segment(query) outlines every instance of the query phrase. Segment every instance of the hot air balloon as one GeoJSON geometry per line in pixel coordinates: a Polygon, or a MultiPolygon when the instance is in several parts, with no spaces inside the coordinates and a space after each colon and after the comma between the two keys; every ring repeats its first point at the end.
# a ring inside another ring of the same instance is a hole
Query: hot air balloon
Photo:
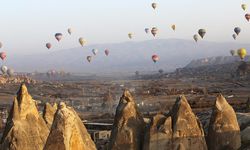
{"type": "Polygon", "coordinates": [[[176,25],[172,25],[171,27],[173,31],[174,30],[175,32],[176,28],[176,25]]]}
{"type": "Polygon", "coordinates": [[[157,3],[152,3],[151,5],[153,9],[156,9],[157,7],[157,3]]]}
{"type": "Polygon", "coordinates": [[[158,31],[159,30],[155,27],[154,26],[151,30],[152,35],[155,37],[158,31]]]}
{"type": "Polygon", "coordinates": [[[11,78],[14,74],[14,70],[12,69],[8,69],[7,72],[7,73],[11,78]]]}
{"type": "Polygon", "coordinates": [[[52,46],[51,43],[46,43],[46,46],[49,50],[52,46]]]}
{"type": "Polygon", "coordinates": [[[148,34],[150,30],[149,28],[145,28],[145,32],[148,34]]]}
{"type": "Polygon", "coordinates": [[[92,56],[87,56],[87,61],[90,63],[92,60],[92,56]]]}
{"type": "Polygon", "coordinates": [[[233,40],[236,40],[237,36],[238,35],[234,34],[231,36],[235,39],[233,40]]]}
{"type": "Polygon", "coordinates": [[[240,27],[236,27],[235,26],[234,31],[238,36],[241,31],[240,27]]]}
{"type": "Polygon", "coordinates": [[[250,18],[250,14],[249,13],[245,15],[245,17],[249,23],[250,18]]]}
{"type": "Polygon", "coordinates": [[[59,43],[60,39],[61,40],[63,35],[60,33],[56,33],[55,36],[55,37],[59,43]]]}
{"type": "Polygon", "coordinates": [[[231,50],[230,53],[232,56],[237,56],[237,51],[235,50],[231,50]]]}
{"type": "Polygon", "coordinates": [[[72,28],[68,28],[68,30],[67,30],[70,35],[72,34],[72,28]]]}
{"type": "Polygon", "coordinates": [[[109,54],[109,50],[107,49],[104,51],[106,56],[110,55],[109,54]]]}
{"type": "Polygon", "coordinates": [[[158,55],[152,55],[152,59],[155,64],[157,61],[159,61],[159,59],[158,55]]]}
{"type": "Polygon", "coordinates": [[[198,41],[199,37],[196,33],[193,37],[193,38],[195,41],[196,43],[198,41]]]}
{"type": "Polygon", "coordinates": [[[202,38],[205,36],[206,32],[206,30],[204,29],[200,29],[199,28],[198,33],[201,37],[202,38]]]}
{"type": "Polygon", "coordinates": [[[92,49],[92,53],[95,55],[97,55],[98,51],[98,49],[92,49]]]}
{"type": "Polygon", "coordinates": [[[6,74],[8,69],[7,66],[3,66],[5,65],[1,66],[1,72],[4,74],[6,74]]]}
{"type": "Polygon", "coordinates": [[[243,60],[247,54],[247,53],[246,49],[242,48],[237,51],[237,52],[240,58],[243,60]]]}
{"type": "Polygon", "coordinates": [[[83,38],[81,37],[80,36],[79,41],[80,45],[83,46],[88,42],[83,38]]]}
{"type": "Polygon", "coordinates": [[[130,39],[134,38],[133,37],[133,33],[128,33],[129,40],[130,39]]]}
{"type": "Polygon", "coordinates": [[[3,45],[0,41],[0,47],[1,49],[3,45]]]}
{"type": "Polygon", "coordinates": [[[5,52],[1,52],[0,54],[0,58],[3,60],[5,60],[7,56],[5,52]]]}
{"type": "Polygon", "coordinates": [[[242,4],[241,6],[244,11],[247,9],[247,4],[242,4]]]}

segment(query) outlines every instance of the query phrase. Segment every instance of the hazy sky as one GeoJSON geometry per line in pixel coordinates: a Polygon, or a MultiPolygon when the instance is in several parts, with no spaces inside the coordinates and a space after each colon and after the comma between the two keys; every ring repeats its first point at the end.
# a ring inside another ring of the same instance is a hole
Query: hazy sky
{"type": "Polygon", "coordinates": [[[250,24],[244,18],[245,13],[241,8],[242,3],[250,4],[250,0],[243,1],[239,0],[159,0],[155,1],[147,0],[1,0],[0,19],[1,17],[0,34],[0,40],[4,45],[3,50],[10,54],[29,53],[39,53],[48,50],[44,47],[46,42],[51,42],[56,50],[70,48],[79,46],[78,41],[79,36],[87,39],[88,44],[109,43],[128,41],[127,34],[132,31],[135,35],[135,41],[153,39],[151,35],[147,35],[143,32],[145,27],[151,27],[155,26],[159,28],[160,32],[157,38],[174,38],[191,39],[194,34],[200,28],[206,28],[208,33],[204,39],[210,41],[233,41],[232,36],[234,27],[238,26],[242,28],[242,32],[236,42],[246,43],[250,43],[250,24]],[[59,44],[54,38],[55,32],[63,32],[64,38],[59,44]],[[151,7],[151,2],[157,2],[159,6],[155,12],[151,7]],[[68,36],[66,32],[68,27],[73,28],[74,32],[72,36],[68,36]],[[170,29],[171,24],[176,24],[177,30],[175,33],[170,29]]]}

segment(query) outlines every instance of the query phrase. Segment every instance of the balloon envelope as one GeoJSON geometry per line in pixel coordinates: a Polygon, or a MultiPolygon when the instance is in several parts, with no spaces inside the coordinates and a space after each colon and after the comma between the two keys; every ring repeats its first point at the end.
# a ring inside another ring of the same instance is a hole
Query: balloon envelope
{"type": "Polygon", "coordinates": [[[235,39],[233,40],[236,40],[237,36],[238,35],[234,34],[231,36],[235,39]]]}
{"type": "Polygon", "coordinates": [[[1,49],[3,45],[0,41],[0,47],[1,49]]]}
{"type": "Polygon", "coordinates": [[[174,30],[175,32],[176,28],[176,25],[172,25],[171,27],[173,31],[174,30]]]}
{"type": "Polygon", "coordinates": [[[158,55],[152,55],[152,59],[155,64],[157,61],[159,61],[159,59],[158,55]]]}
{"type": "Polygon", "coordinates": [[[9,69],[8,68],[7,73],[10,77],[14,75],[14,70],[13,69],[9,69]]]}
{"type": "Polygon", "coordinates": [[[1,66],[1,72],[4,74],[6,74],[8,69],[7,66],[3,66],[5,65],[1,66]]]}
{"type": "Polygon", "coordinates": [[[150,30],[149,28],[145,28],[145,32],[148,34],[150,30]]]}
{"type": "Polygon", "coordinates": [[[109,50],[107,48],[105,51],[105,55],[108,56],[109,54],[109,50]]]}
{"type": "Polygon", "coordinates": [[[152,35],[155,37],[158,32],[158,29],[155,27],[154,26],[151,30],[152,35]]]}
{"type": "Polygon", "coordinates": [[[237,51],[235,50],[231,50],[230,53],[232,56],[237,56],[237,51]]]}
{"type": "Polygon", "coordinates": [[[245,17],[248,22],[250,19],[250,14],[246,14],[245,17]]]}
{"type": "Polygon", "coordinates": [[[84,46],[87,42],[84,38],[80,37],[82,38],[79,38],[79,42],[81,46],[84,46]]]}
{"type": "Polygon", "coordinates": [[[90,63],[92,60],[92,56],[87,56],[87,61],[90,63]]]}
{"type": "Polygon", "coordinates": [[[68,32],[71,36],[72,32],[72,29],[70,28],[69,27],[68,32]]]}
{"type": "Polygon", "coordinates": [[[157,3],[152,3],[151,5],[153,9],[156,9],[157,7],[157,3]]]}
{"type": "Polygon", "coordinates": [[[193,38],[195,41],[196,43],[198,41],[199,37],[196,33],[193,37],[193,38]]]}
{"type": "Polygon", "coordinates": [[[0,52],[0,58],[3,60],[5,60],[7,56],[5,52],[0,52]]]}
{"type": "Polygon", "coordinates": [[[206,34],[206,30],[204,29],[200,29],[199,28],[198,33],[201,37],[202,38],[204,38],[205,34],[206,34]]]}
{"type": "Polygon", "coordinates": [[[58,41],[60,41],[61,40],[63,35],[61,34],[63,33],[57,33],[56,32],[55,37],[57,40],[58,41]]]}
{"type": "Polygon", "coordinates": [[[247,4],[242,4],[241,6],[244,11],[247,9],[247,4]]]}
{"type": "Polygon", "coordinates": [[[92,53],[95,55],[97,55],[98,51],[97,49],[92,49],[92,53]]]}
{"type": "Polygon", "coordinates": [[[128,33],[129,40],[130,39],[134,38],[133,37],[133,33],[128,33]]]}
{"type": "Polygon", "coordinates": [[[247,52],[245,48],[240,48],[242,49],[238,49],[238,51],[237,51],[240,58],[243,60],[247,54],[247,52]]]}
{"type": "Polygon", "coordinates": [[[46,46],[49,50],[52,46],[51,43],[46,43],[46,46]]]}
{"type": "Polygon", "coordinates": [[[241,31],[241,28],[240,27],[236,27],[235,26],[234,31],[238,36],[241,31]]]}

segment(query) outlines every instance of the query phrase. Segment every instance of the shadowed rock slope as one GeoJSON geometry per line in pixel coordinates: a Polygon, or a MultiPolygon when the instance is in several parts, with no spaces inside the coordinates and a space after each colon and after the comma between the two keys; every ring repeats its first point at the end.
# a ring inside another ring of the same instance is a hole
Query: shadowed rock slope
{"type": "Polygon", "coordinates": [[[121,98],[118,106],[116,110],[115,121],[114,119],[114,124],[111,135],[109,147],[109,150],[140,150],[142,149],[144,133],[144,122],[143,118],[139,112],[136,104],[132,96],[128,90],[125,90],[121,98]]]}
{"type": "Polygon", "coordinates": [[[158,114],[152,119],[150,127],[147,130],[145,138],[144,147],[145,150],[164,150],[168,149],[175,150],[183,149],[188,150],[207,150],[207,148],[203,130],[201,125],[198,119],[193,112],[185,97],[181,96],[181,97],[177,98],[176,102],[171,111],[167,116],[160,114],[158,114]]]}
{"type": "Polygon", "coordinates": [[[4,133],[1,142],[1,150],[42,150],[44,147],[47,138],[49,133],[49,130],[45,122],[38,112],[35,102],[29,94],[27,88],[24,83],[22,84],[15,98],[13,103],[12,108],[8,117],[4,133]]]}
{"type": "Polygon", "coordinates": [[[44,107],[43,116],[44,119],[49,129],[50,128],[51,128],[54,118],[54,114],[55,114],[57,109],[57,105],[56,102],[53,106],[53,107],[48,103],[46,103],[44,107]]]}

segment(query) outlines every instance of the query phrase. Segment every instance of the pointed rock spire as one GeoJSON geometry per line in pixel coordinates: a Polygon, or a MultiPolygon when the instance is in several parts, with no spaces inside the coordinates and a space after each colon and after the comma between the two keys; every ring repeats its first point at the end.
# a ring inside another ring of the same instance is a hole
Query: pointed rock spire
{"type": "Polygon", "coordinates": [[[73,108],[66,106],[65,103],[61,102],[58,107],[58,109],[55,115],[54,119],[49,136],[46,143],[44,150],[62,150],[96,150],[96,149],[95,145],[87,131],[81,120],[73,108]]]}
{"type": "Polygon", "coordinates": [[[227,100],[226,100],[221,94],[217,96],[210,121],[208,133],[208,141],[207,141],[209,149],[217,150],[226,149],[231,149],[235,150],[239,148],[240,148],[241,144],[240,133],[240,129],[237,120],[235,112],[232,107],[228,104],[227,100]]]}
{"type": "Polygon", "coordinates": [[[139,112],[136,104],[132,96],[128,90],[125,90],[121,98],[120,99],[119,105],[117,107],[114,123],[112,131],[109,145],[109,149],[112,150],[118,150],[116,149],[123,150],[141,150],[142,148],[144,133],[144,126],[145,126],[143,118],[139,112]]]}
{"type": "Polygon", "coordinates": [[[3,150],[18,150],[22,149],[23,150],[42,150],[44,146],[49,133],[48,127],[47,127],[45,122],[41,116],[40,115],[37,109],[34,101],[30,95],[29,94],[27,88],[24,83],[22,84],[17,94],[17,98],[14,99],[13,105],[7,120],[7,122],[1,142],[1,146],[0,149],[3,150]]]}
{"type": "Polygon", "coordinates": [[[204,133],[201,125],[199,121],[193,112],[188,102],[185,97],[186,96],[180,96],[176,101],[169,115],[165,117],[165,121],[162,122],[155,127],[154,122],[151,126],[151,129],[154,128],[158,129],[154,132],[151,131],[150,135],[149,146],[143,148],[146,150],[153,150],[155,149],[160,150],[171,149],[175,150],[182,149],[185,147],[185,149],[191,150],[196,149],[203,150],[207,150],[206,142],[204,137],[204,133]]]}

